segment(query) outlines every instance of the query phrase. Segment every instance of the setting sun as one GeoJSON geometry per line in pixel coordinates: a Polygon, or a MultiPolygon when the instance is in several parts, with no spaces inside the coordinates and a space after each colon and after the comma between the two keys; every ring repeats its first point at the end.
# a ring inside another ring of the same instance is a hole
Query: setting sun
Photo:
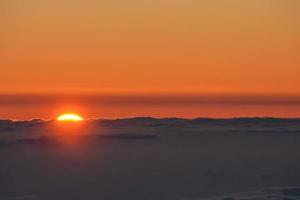
{"type": "Polygon", "coordinates": [[[63,114],[57,117],[57,120],[60,121],[76,122],[82,121],[83,119],[84,118],[79,115],[74,113],[66,113],[64,114],[63,114]]]}

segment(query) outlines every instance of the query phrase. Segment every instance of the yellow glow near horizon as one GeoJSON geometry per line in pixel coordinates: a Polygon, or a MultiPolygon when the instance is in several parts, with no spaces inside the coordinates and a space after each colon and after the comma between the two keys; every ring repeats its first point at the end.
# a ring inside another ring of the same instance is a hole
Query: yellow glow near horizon
{"type": "Polygon", "coordinates": [[[57,117],[57,120],[60,121],[76,122],[83,121],[83,117],[80,116],[80,115],[73,113],[66,113],[64,114],[63,114],[57,117]]]}

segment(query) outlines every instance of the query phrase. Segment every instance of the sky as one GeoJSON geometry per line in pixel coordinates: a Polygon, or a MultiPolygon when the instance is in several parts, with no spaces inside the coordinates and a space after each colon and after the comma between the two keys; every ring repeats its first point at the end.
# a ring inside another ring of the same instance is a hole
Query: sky
{"type": "Polygon", "coordinates": [[[91,95],[102,94],[154,94],[184,94],[207,95],[211,94],[260,95],[271,95],[294,96],[300,95],[300,55],[300,0],[150,0],[30,0],[0,0],[0,94],[87,94],[91,95]]]}

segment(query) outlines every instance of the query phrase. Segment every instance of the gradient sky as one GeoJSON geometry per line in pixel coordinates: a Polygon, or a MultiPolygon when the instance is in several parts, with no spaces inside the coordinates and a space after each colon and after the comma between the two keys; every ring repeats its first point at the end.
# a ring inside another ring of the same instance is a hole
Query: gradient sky
{"type": "Polygon", "coordinates": [[[0,93],[148,93],[194,93],[293,94],[300,94],[300,55],[300,0],[294,0],[108,0],[0,0],[0,93]]]}
{"type": "Polygon", "coordinates": [[[87,117],[119,117],[142,116],[167,117],[235,117],[246,116],[300,117],[300,0],[41,0],[0,0],[0,118],[24,119],[40,117],[45,118],[52,118],[64,111],[78,112],[87,117]]]}

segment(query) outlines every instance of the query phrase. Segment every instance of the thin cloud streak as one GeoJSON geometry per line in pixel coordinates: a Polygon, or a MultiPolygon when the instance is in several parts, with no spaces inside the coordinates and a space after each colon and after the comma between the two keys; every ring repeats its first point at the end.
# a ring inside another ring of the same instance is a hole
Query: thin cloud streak
{"type": "Polygon", "coordinates": [[[0,105],[47,105],[63,103],[71,103],[86,104],[91,106],[104,105],[186,105],[184,106],[193,105],[262,105],[266,106],[271,105],[290,106],[288,105],[295,106],[300,105],[300,96],[276,95],[185,95],[158,95],[0,95],[0,105]]]}

